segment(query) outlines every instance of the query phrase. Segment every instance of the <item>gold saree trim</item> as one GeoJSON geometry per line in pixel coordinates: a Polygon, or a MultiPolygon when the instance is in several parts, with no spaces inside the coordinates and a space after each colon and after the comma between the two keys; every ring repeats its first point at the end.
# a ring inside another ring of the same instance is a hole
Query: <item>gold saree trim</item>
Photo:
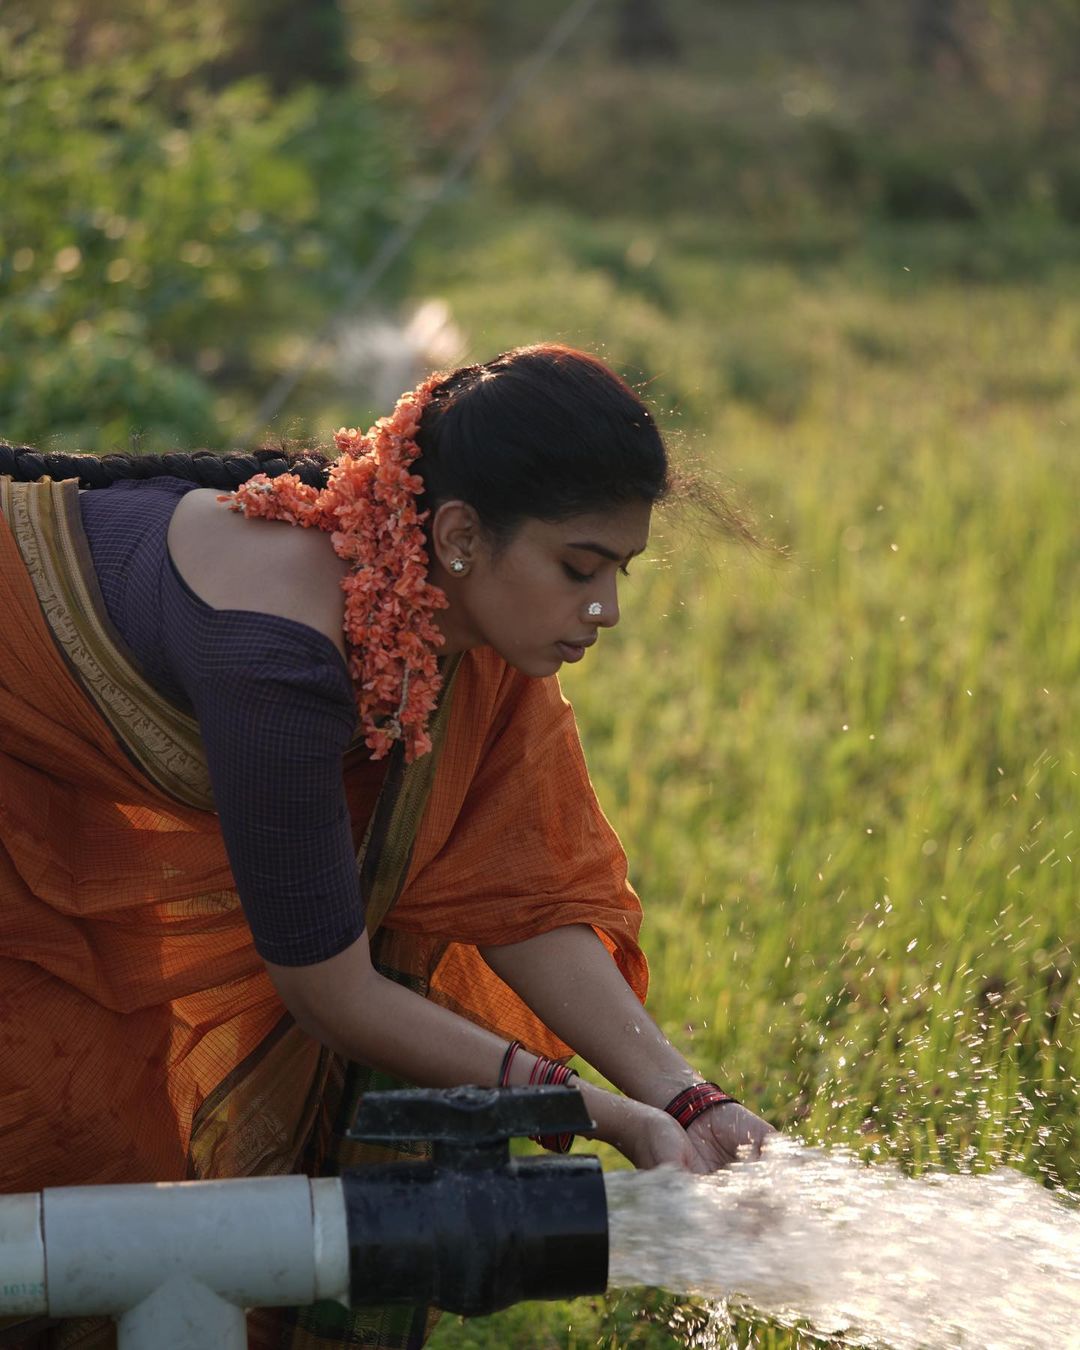
{"type": "Polygon", "coordinates": [[[204,810],[214,809],[210,783],[196,720],[169,703],[142,677],[108,616],[94,573],[79,510],[77,480],[20,483],[0,476],[0,509],[6,518],[56,644],[79,683],[98,708],[126,753],[155,785],[177,801],[204,810]]]}
{"type": "MultiPolygon", "coordinates": [[[[7,520],[53,638],[70,669],[104,717],[124,751],[156,786],[182,804],[209,811],[214,810],[210,781],[197,721],[164,698],[140,673],[108,615],[94,572],[88,542],[81,524],[77,480],[20,483],[0,475],[0,510],[7,520]]],[[[460,662],[459,655],[447,661],[439,702],[431,722],[432,751],[405,767],[400,745],[396,746],[358,858],[370,933],[379,926],[400,893],[449,723],[452,688],[460,662]]]]}
{"type": "Polygon", "coordinates": [[[433,749],[406,766],[401,742],[396,745],[358,857],[367,928],[371,935],[380,927],[403,888],[417,834],[425,812],[450,721],[454,683],[461,663],[461,655],[455,655],[445,662],[439,700],[428,727],[433,749]]]}

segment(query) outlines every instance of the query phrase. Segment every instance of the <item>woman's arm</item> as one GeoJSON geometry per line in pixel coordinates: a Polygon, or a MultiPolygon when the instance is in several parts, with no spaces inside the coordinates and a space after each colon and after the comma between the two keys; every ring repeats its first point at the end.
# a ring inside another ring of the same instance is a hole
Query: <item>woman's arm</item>
{"type": "Polygon", "coordinates": [[[484,947],[480,952],[491,969],[522,998],[545,1024],[625,1094],[662,1109],[679,1091],[702,1078],[661,1032],[627,984],[596,933],[584,924],[559,927],[517,944],[484,947]]]}
{"type": "MultiPolygon", "coordinates": [[[[636,998],[593,929],[584,925],[560,927],[518,944],[485,947],[481,953],[494,972],[517,992],[545,1024],[628,1096],[661,1109],[684,1088],[703,1079],[668,1040],[636,998]]],[[[756,1153],[773,1128],[736,1102],[711,1108],[691,1124],[688,1133],[711,1168],[734,1160],[741,1145],[756,1153]]]]}
{"type": "MultiPolygon", "coordinates": [[[[643,1010],[592,930],[578,925],[505,947],[484,949],[491,967],[518,991],[549,1026],[628,1094],[622,1097],[587,1083],[580,1086],[596,1126],[595,1136],[614,1145],[640,1168],[667,1163],[701,1173],[733,1160],[741,1143],[757,1148],[771,1128],[740,1106],[723,1106],[704,1113],[686,1132],[660,1108],[684,1086],[700,1079],[643,1010]]],[[[429,1086],[497,1083],[506,1041],[377,973],[371,962],[366,933],[336,956],[309,966],[282,966],[266,962],[273,983],[301,1028],[345,1056],[429,1086]]],[[[514,1060],[511,1083],[526,1083],[535,1059],[520,1053],[514,1060]]]]}
{"type": "MultiPolygon", "coordinates": [[[[367,934],[330,959],[306,966],[266,965],[274,986],[299,1025],[316,1039],[349,1058],[389,1071],[426,1086],[450,1086],[467,1083],[496,1085],[507,1041],[380,975],[371,964],[367,934]]],[[[596,1136],[614,1145],[640,1168],[666,1163],[697,1171],[708,1170],[687,1136],[671,1117],[645,1103],[583,1083],[586,1106],[597,1125],[596,1136]]],[[[526,1083],[535,1059],[524,1052],[515,1057],[511,1082],[526,1083]]]]}

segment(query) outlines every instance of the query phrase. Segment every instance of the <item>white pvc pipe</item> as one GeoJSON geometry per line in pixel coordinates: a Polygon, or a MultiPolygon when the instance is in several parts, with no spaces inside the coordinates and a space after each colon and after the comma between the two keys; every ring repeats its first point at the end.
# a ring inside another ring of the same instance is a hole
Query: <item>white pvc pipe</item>
{"type": "Polygon", "coordinates": [[[119,1313],[133,1307],[173,1275],[195,1280],[238,1306],[289,1306],[313,1302],[316,1288],[311,1187],[305,1176],[214,1182],[78,1187],[47,1190],[43,1199],[43,1222],[47,1262],[49,1310],[55,1316],[119,1313]]]}
{"type": "Polygon", "coordinates": [[[41,1197],[37,1194],[0,1195],[0,1317],[36,1315],[47,1311],[45,1250],[40,1221],[41,1197]]]}
{"type": "Polygon", "coordinates": [[[341,1178],[318,1178],[310,1181],[313,1222],[313,1240],[315,1271],[315,1300],[333,1299],[349,1307],[350,1255],[346,1211],[341,1178]]]}
{"type": "Polygon", "coordinates": [[[0,1196],[0,1317],[46,1313],[58,1317],[110,1315],[119,1319],[119,1350],[241,1350],[246,1343],[244,1309],[259,1306],[298,1306],[329,1298],[349,1303],[349,1249],[342,1181],[291,1176],[224,1181],[54,1188],[39,1194],[0,1196]]]}

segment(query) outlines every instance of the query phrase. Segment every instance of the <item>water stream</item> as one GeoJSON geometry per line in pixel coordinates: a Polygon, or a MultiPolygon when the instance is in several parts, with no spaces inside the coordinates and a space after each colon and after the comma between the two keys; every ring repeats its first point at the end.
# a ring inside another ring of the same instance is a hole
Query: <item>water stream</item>
{"type": "Polygon", "coordinates": [[[1010,1170],[980,1176],[940,1174],[910,1180],[888,1165],[866,1166],[850,1156],[782,1142],[759,1162],[742,1164],[706,1178],[667,1171],[607,1174],[611,1247],[610,1284],[616,1286],[651,1285],[720,1302],[711,1346],[733,1343],[722,1333],[726,1307],[768,1315],[784,1324],[849,1343],[905,1350],[945,1347],[969,1350],[1057,1350],[1080,1347],[1080,1203],[1010,1170]]]}

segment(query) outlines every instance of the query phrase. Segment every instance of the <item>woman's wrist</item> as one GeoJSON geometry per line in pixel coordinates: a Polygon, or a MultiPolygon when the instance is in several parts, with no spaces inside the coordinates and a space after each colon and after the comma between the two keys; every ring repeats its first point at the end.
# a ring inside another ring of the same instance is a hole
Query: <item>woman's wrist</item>
{"type": "Polygon", "coordinates": [[[737,1099],[714,1083],[706,1081],[699,1081],[678,1092],[664,1107],[665,1112],[676,1120],[684,1129],[688,1129],[692,1122],[706,1111],[718,1106],[730,1104],[740,1104],[737,1099]]]}
{"type": "Polygon", "coordinates": [[[656,1108],[637,1100],[579,1080],[576,1085],[581,1092],[587,1109],[596,1126],[593,1131],[583,1132],[587,1137],[598,1139],[613,1146],[629,1156],[633,1150],[633,1142],[652,1116],[660,1114],[656,1108]]]}
{"type": "MultiPolygon", "coordinates": [[[[658,1075],[649,1084],[648,1101],[619,1094],[582,1081],[563,1064],[529,1052],[516,1039],[508,1042],[500,1060],[497,1081],[500,1087],[571,1081],[580,1092],[596,1128],[581,1134],[611,1144],[640,1166],[642,1157],[654,1159],[645,1166],[655,1165],[656,1160],[672,1160],[664,1155],[682,1147],[672,1143],[672,1135],[685,1137],[692,1124],[702,1115],[716,1107],[730,1103],[737,1104],[736,1099],[686,1066],[684,1071],[658,1075]]],[[[546,1147],[566,1152],[573,1136],[553,1136],[536,1140],[546,1147]]]]}

